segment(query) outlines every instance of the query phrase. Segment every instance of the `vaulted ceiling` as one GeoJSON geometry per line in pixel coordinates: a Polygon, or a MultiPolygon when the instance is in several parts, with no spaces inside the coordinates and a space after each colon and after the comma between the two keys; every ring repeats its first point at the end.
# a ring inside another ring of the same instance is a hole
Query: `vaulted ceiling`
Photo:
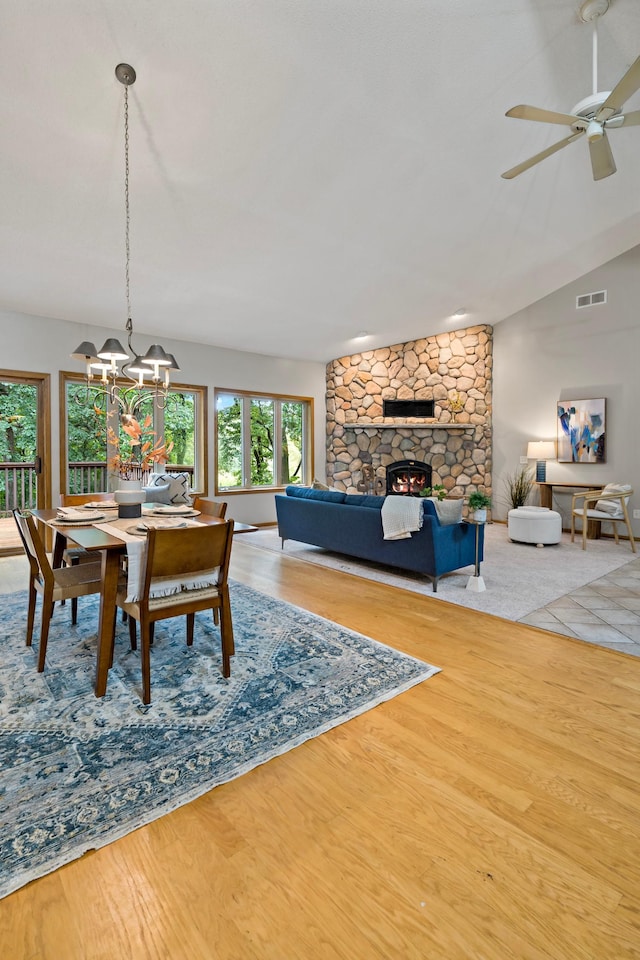
{"type": "MultiPolygon", "coordinates": [[[[609,137],[619,172],[594,183],[585,137],[513,180],[501,180],[500,173],[565,136],[566,128],[505,118],[505,110],[522,102],[566,113],[592,90],[592,26],[581,21],[576,0],[146,0],[7,0],[3,7],[0,76],[1,129],[0,308],[78,322],[88,334],[93,323],[122,331],[126,320],[124,281],[123,89],[113,74],[117,62],[132,63],[139,78],[130,90],[131,294],[135,330],[271,355],[325,361],[367,347],[405,341],[469,323],[496,323],[640,242],[640,128],[617,129],[609,137]],[[464,320],[450,320],[459,307],[469,311],[464,320]],[[365,330],[367,341],[351,339],[365,330]]],[[[640,4],[635,0],[613,0],[599,27],[599,89],[610,90],[640,53],[640,4]]],[[[640,109],[640,95],[633,94],[628,109],[640,109]]]]}

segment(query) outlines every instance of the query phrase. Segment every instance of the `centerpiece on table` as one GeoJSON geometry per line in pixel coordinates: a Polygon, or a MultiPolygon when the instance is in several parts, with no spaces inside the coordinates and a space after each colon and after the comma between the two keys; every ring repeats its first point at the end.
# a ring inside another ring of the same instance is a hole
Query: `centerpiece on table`
{"type": "Polygon", "coordinates": [[[118,517],[133,518],[140,517],[145,496],[142,488],[143,480],[153,466],[166,463],[174,443],[167,445],[163,441],[157,442],[155,433],[152,429],[152,417],[148,414],[141,423],[131,412],[121,413],[119,421],[120,432],[116,432],[110,424],[108,428],[108,444],[117,451],[108,461],[110,470],[118,475],[118,487],[114,492],[114,499],[118,504],[118,517]]]}

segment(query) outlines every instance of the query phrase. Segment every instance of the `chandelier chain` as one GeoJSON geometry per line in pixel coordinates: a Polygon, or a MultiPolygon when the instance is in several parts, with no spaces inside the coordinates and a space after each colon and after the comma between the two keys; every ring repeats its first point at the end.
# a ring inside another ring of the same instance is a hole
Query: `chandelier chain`
{"type": "Polygon", "coordinates": [[[125,85],[124,94],[124,124],[125,184],[125,280],[127,315],[127,330],[131,332],[129,326],[131,322],[130,281],[130,211],[129,188],[129,122],[128,99],[128,86],[125,85]]]}

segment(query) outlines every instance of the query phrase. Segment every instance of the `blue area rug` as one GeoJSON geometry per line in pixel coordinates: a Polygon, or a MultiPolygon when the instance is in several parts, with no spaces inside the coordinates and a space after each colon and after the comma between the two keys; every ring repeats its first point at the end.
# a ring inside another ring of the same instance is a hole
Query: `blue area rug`
{"type": "Polygon", "coordinates": [[[45,673],[36,673],[37,640],[30,650],[24,643],[27,604],[26,591],[0,597],[0,896],[126,834],[193,799],[431,677],[439,669],[343,627],[233,582],[232,603],[236,649],[230,680],[222,678],[219,635],[210,615],[197,614],[194,647],[186,648],[184,618],[157,623],[152,656],[152,705],[141,704],[139,654],[129,649],[128,628],[118,623],[114,666],[110,672],[107,696],[99,701],[93,694],[96,649],[97,597],[80,598],[77,626],[71,627],[69,606],[57,608],[52,622],[45,673]]]}

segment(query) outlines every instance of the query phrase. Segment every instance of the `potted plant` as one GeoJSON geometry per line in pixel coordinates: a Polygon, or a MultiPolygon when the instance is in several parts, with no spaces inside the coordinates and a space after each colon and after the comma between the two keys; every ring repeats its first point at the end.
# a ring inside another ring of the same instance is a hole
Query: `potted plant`
{"type": "Polygon", "coordinates": [[[484,492],[477,490],[470,494],[468,501],[469,507],[473,513],[473,518],[475,522],[482,523],[486,522],[487,514],[487,508],[491,506],[491,498],[484,492]]]}
{"type": "Polygon", "coordinates": [[[442,484],[434,484],[436,485],[424,487],[420,492],[420,497],[429,497],[441,501],[445,499],[447,492],[445,488],[442,484]]]}
{"type": "Polygon", "coordinates": [[[511,509],[515,509],[525,505],[533,487],[534,481],[534,472],[532,468],[527,467],[523,467],[519,470],[509,475],[505,478],[504,483],[511,509]]]}

